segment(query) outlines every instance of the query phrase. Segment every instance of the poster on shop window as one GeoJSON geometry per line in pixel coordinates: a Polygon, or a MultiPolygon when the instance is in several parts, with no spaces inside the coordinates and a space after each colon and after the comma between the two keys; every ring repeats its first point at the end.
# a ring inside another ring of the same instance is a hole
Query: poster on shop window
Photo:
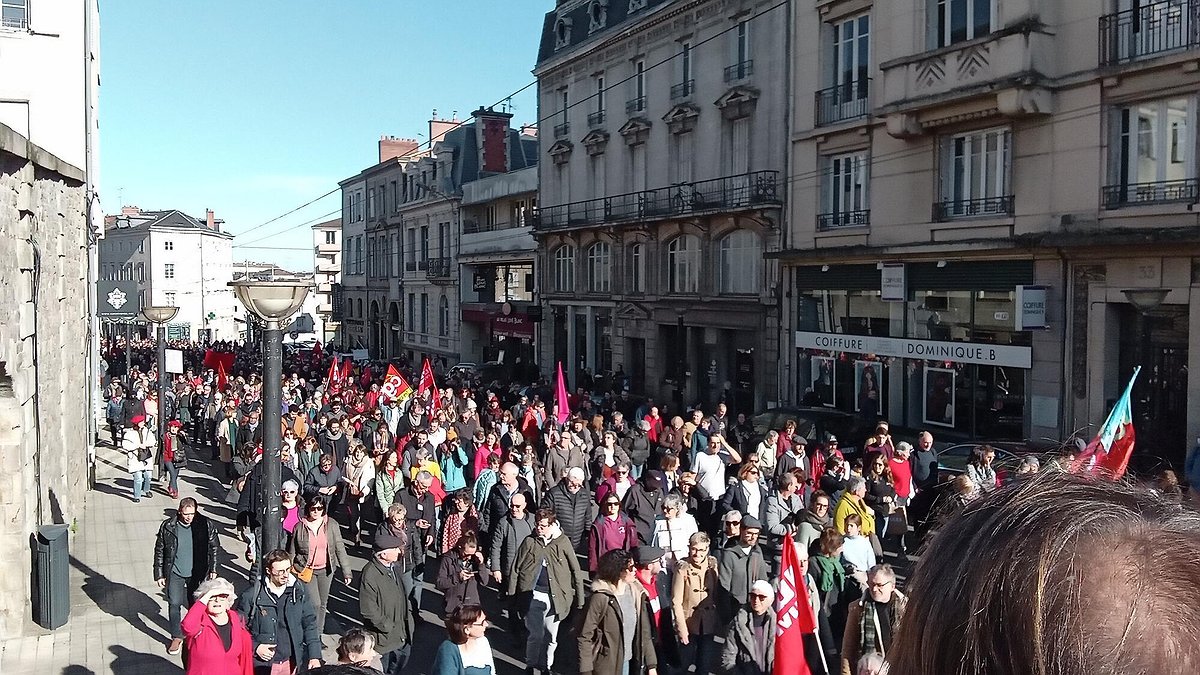
{"type": "Polygon", "coordinates": [[[955,386],[956,370],[931,367],[926,367],[924,371],[924,422],[928,424],[951,428],[955,427],[955,386]]]}
{"type": "Polygon", "coordinates": [[[884,408],[883,400],[882,379],[883,370],[881,362],[877,361],[858,360],[854,362],[855,374],[854,397],[855,403],[855,412],[861,413],[864,418],[873,419],[878,418],[884,408]]]}
{"type": "Polygon", "coordinates": [[[812,383],[811,388],[820,400],[821,404],[826,407],[835,407],[836,363],[832,357],[814,356],[811,360],[811,373],[812,383]]]}

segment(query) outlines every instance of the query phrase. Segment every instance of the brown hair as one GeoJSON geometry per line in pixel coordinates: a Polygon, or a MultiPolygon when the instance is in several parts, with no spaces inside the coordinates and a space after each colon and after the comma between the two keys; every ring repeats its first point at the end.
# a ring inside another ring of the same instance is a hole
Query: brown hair
{"type": "Polygon", "coordinates": [[[1200,515],[1170,502],[1144,486],[1058,472],[1043,472],[973,502],[937,532],[911,575],[906,615],[920,617],[921,621],[901,622],[888,657],[891,675],[981,675],[1200,672],[1200,617],[1193,608],[1200,594],[1200,574],[1195,563],[1200,556],[1200,515]],[[979,564],[982,560],[1005,560],[1001,565],[979,564]]]}
{"type": "Polygon", "coordinates": [[[819,548],[823,556],[832,556],[844,545],[844,536],[834,528],[830,527],[824,530],[821,535],[819,541],[819,548]]]}
{"type": "Polygon", "coordinates": [[[482,608],[478,605],[460,605],[451,615],[446,618],[445,623],[450,639],[454,644],[461,645],[466,643],[468,639],[467,632],[468,627],[477,622],[484,613],[482,608]]]}
{"type": "Polygon", "coordinates": [[[846,516],[844,520],[845,526],[854,525],[858,526],[861,530],[862,524],[862,519],[860,515],[852,513],[846,516]]]}
{"type": "Polygon", "coordinates": [[[894,483],[894,481],[887,456],[881,451],[878,450],[867,453],[864,467],[864,477],[876,476],[874,469],[875,462],[878,460],[882,461],[883,465],[882,471],[878,475],[883,477],[886,482],[890,484],[894,483]]]}

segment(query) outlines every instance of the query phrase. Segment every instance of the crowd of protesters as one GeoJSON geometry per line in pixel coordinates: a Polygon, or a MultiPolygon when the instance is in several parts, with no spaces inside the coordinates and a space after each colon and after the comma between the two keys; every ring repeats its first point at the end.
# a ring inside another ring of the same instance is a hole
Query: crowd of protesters
{"type": "MultiPolygon", "coordinates": [[[[127,453],[135,503],[147,497],[156,474],[177,497],[179,469],[193,453],[213,458],[214,474],[227,485],[251,570],[249,587],[238,593],[215,573],[216,527],[185,497],[157,534],[154,577],[167,593],[173,637],[167,652],[184,654],[189,673],[405,672],[422,607],[444,617],[448,640],[437,650],[431,673],[496,673],[487,628],[510,631],[525,648],[526,671],[598,673],[773,673],[778,578],[786,536],[794,543],[817,631],[804,656],[812,673],[882,673],[912,603],[897,587],[897,568],[907,568],[914,537],[927,535],[936,519],[913,522],[909,507],[923,500],[922,515],[961,511],[1002,485],[1052,471],[1033,460],[999,477],[993,449],[980,447],[964,473],[945,484],[929,431],[909,443],[893,439],[885,420],[855,457],[843,456],[837,439],[798,436],[793,421],[758,436],[744,414],[730,415],[724,403],[675,411],[631,396],[619,377],[609,380],[612,392],[575,391],[561,416],[550,383],[482,383],[467,372],[436,373],[446,388],[388,397],[383,363],[339,366],[321,349],[287,353],[282,387],[282,492],[263,495],[262,390],[258,357],[250,347],[219,345],[235,357],[228,372],[205,366],[206,349],[186,347],[187,372],[174,377],[165,402],[155,400],[153,366],[145,362],[108,384],[108,416],[115,443],[127,453]],[[371,550],[357,583],[360,626],[341,635],[338,664],[320,665],[331,586],[354,580],[349,546],[371,550]],[[263,523],[264,499],[280,499],[282,522],[263,523]],[[284,547],[260,551],[265,528],[278,528],[284,547]],[[161,449],[152,430],[166,423],[161,449]]],[[[395,364],[416,389],[422,370],[395,364]]]]}

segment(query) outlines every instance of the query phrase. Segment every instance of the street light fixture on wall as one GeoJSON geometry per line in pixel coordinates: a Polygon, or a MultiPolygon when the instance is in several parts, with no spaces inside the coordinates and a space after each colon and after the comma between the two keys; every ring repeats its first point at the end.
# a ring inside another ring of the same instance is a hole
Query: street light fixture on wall
{"type": "MultiPolygon", "coordinates": [[[[168,379],[166,371],[166,331],[165,324],[171,321],[177,314],[179,308],[168,306],[147,306],[142,308],[141,315],[147,321],[156,325],[156,342],[158,382],[158,413],[156,421],[156,433],[159,452],[162,453],[166,421],[166,414],[168,379]]],[[[159,461],[159,478],[161,478],[163,463],[159,461]]]]}
{"type": "Polygon", "coordinates": [[[1139,312],[1144,313],[1148,312],[1158,307],[1166,298],[1170,289],[1158,288],[1141,288],[1139,289],[1127,289],[1122,291],[1128,300],[1139,312]]]}
{"type": "Polygon", "coordinates": [[[280,548],[281,507],[279,497],[281,486],[281,424],[282,336],[281,323],[299,310],[313,285],[310,281],[290,281],[242,280],[229,283],[239,300],[249,312],[264,321],[262,397],[263,403],[263,460],[265,468],[262,499],[264,512],[262,516],[262,555],[280,548]]]}

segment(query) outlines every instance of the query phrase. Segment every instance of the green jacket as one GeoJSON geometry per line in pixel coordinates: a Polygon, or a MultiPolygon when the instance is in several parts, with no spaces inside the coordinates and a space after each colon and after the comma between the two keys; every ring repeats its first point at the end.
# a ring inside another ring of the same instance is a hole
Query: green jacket
{"type": "Polygon", "coordinates": [[[552,607],[556,617],[565,618],[572,608],[582,608],[584,604],[584,587],[586,579],[582,572],[575,552],[565,536],[558,532],[547,542],[538,537],[536,533],[524,539],[517,550],[512,572],[507,577],[507,595],[531,592],[540,572],[542,558],[546,557],[552,607]]]}
{"type": "Polygon", "coordinates": [[[396,569],[393,576],[377,558],[373,558],[363,569],[359,592],[360,614],[363,620],[363,627],[375,637],[377,652],[386,653],[411,643],[414,631],[413,618],[409,608],[407,591],[401,579],[401,571],[396,569]]]}
{"type": "Polygon", "coordinates": [[[624,653],[624,629],[620,606],[616,596],[616,587],[604,581],[598,579],[592,583],[593,594],[588,600],[580,626],[579,643],[580,664],[578,669],[581,674],[605,674],[621,672],[622,664],[631,659],[644,668],[657,667],[657,658],[653,642],[652,627],[641,608],[646,601],[645,591],[636,581],[632,582],[635,593],[635,608],[638,618],[632,643],[634,652],[631,656],[624,653]]]}

